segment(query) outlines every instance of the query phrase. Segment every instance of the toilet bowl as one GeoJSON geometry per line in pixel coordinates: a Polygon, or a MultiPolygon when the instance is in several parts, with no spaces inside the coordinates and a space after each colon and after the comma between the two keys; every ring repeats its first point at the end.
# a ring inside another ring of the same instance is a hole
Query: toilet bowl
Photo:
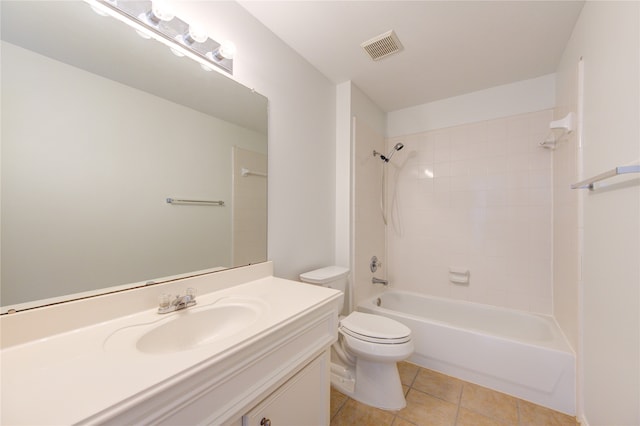
{"type": "MultiPolygon", "coordinates": [[[[332,346],[331,369],[331,383],[336,389],[358,401],[381,409],[398,410],[407,406],[397,368],[397,362],[408,358],[413,352],[414,348],[410,329],[403,324],[385,317],[359,312],[352,312],[345,316],[340,316],[338,341],[332,346]]],[[[346,296],[348,268],[333,266],[316,270],[300,275],[301,281],[337,289],[345,292],[345,304],[341,313],[348,313],[346,296]]]]}

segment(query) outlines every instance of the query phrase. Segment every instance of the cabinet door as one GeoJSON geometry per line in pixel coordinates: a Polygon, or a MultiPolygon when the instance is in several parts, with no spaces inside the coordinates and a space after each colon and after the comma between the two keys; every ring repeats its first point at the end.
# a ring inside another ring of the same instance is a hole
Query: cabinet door
{"type": "Polygon", "coordinates": [[[329,358],[328,351],[325,351],[258,405],[243,417],[243,426],[320,426],[329,424],[329,358]]]}

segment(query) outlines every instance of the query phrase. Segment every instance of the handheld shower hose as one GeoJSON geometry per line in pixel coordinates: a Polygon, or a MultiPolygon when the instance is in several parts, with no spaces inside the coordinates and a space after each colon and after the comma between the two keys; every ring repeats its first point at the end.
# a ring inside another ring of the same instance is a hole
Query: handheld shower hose
{"type": "Polygon", "coordinates": [[[384,225],[387,225],[386,209],[385,196],[385,166],[384,168],[385,163],[389,163],[390,160],[396,152],[404,148],[404,144],[398,142],[386,156],[374,150],[373,153],[374,156],[379,156],[383,162],[383,166],[381,180],[381,185],[380,208],[384,225]]]}

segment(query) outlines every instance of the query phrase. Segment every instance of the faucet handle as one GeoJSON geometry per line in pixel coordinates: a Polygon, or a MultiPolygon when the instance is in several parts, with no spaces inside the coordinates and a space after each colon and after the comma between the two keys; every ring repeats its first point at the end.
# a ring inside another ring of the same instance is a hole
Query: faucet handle
{"type": "Polygon", "coordinates": [[[168,293],[161,293],[158,298],[159,309],[164,309],[168,308],[171,304],[172,300],[172,295],[168,293]]]}
{"type": "Polygon", "coordinates": [[[195,300],[197,293],[197,289],[193,288],[187,288],[186,291],[186,296],[189,296],[190,300],[195,300]]]}
{"type": "Polygon", "coordinates": [[[184,296],[177,295],[173,295],[166,293],[161,294],[158,299],[158,313],[163,314],[186,308],[197,304],[196,300],[197,290],[194,288],[187,288],[184,296]]]}
{"type": "Polygon", "coordinates": [[[381,263],[375,254],[371,259],[370,262],[370,269],[372,273],[377,271],[377,268],[382,266],[382,261],[381,263]]]}

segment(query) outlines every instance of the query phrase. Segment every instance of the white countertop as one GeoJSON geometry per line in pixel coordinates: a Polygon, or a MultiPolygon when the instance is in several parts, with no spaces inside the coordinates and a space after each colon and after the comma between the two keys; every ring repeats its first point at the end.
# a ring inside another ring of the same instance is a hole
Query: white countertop
{"type": "Polygon", "coordinates": [[[154,309],[145,311],[3,349],[0,353],[2,394],[1,423],[6,425],[23,424],[74,424],[124,401],[151,395],[183,377],[187,373],[191,374],[247,349],[250,345],[316,307],[337,300],[341,295],[335,290],[272,277],[268,277],[198,296],[198,305],[185,310],[159,316],[154,309]],[[260,320],[239,332],[211,343],[187,350],[162,354],[146,354],[120,343],[116,344],[108,337],[118,330],[138,324],[168,320],[172,315],[180,315],[191,310],[204,309],[208,305],[230,296],[258,300],[267,310],[260,320]]]}

